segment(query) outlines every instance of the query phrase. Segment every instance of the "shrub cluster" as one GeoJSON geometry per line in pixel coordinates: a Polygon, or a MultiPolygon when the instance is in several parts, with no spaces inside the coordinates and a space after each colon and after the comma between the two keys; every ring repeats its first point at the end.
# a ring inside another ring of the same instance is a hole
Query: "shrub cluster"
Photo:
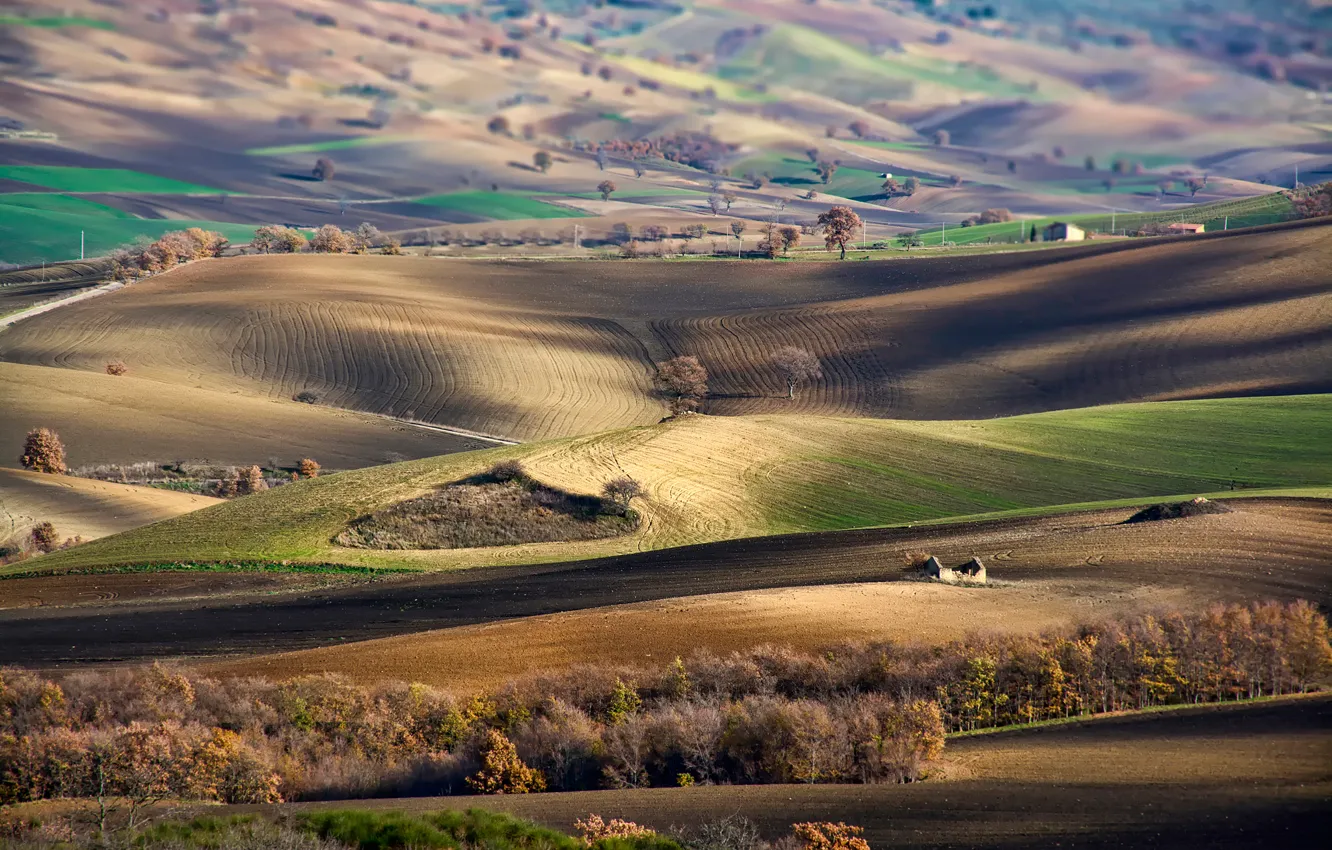
{"type": "Polygon", "coordinates": [[[54,524],[49,521],[38,521],[26,534],[15,532],[5,539],[0,539],[0,566],[17,563],[39,554],[45,554],[79,545],[84,542],[83,538],[77,535],[66,539],[62,542],[54,524]]]}
{"type": "Polygon", "coordinates": [[[1169,704],[1206,702],[1305,691],[1327,681],[1332,664],[1327,621],[1312,605],[1303,603],[1218,606],[1204,613],[1135,617],[1038,637],[974,639],[938,647],[870,643],[811,654],[769,647],[723,656],[701,653],[662,667],[589,666],[514,682],[493,693],[463,699],[421,684],[388,683],[364,688],[327,676],[278,683],[257,679],[219,681],[158,667],[67,674],[57,681],[19,670],[0,670],[0,802],[93,796],[104,778],[125,797],[147,794],[234,801],[346,798],[507,790],[558,790],[713,783],[896,782],[918,778],[922,764],[940,753],[946,731],[1169,704]]]}
{"type": "Polygon", "coordinates": [[[168,270],[179,264],[210,257],[218,257],[229,246],[229,241],[219,233],[192,227],[185,230],[168,232],[155,241],[145,241],[114,250],[110,256],[114,278],[118,280],[127,280],[168,270]]]}
{"type": "Polygon", "coordinates": [[[1308,218],[1332,215],[1332,180],[1318,185],[1301,187],[1289,193],[1297,218],[1308,218]]]}
{"type": "Polygon", "coordinates": [[[528,476],[519,461],[504,461],[480,476],[438,488],[429,494],[396,504],[358,519],[334,539],[336,544],[358,548],[391,549],[444,549],[512,545],[541,542],[602,539],[632,532],[638,525],[639,515],[628,507],[631,500],[640,494],[635,481],[617,479],[601,498],[572,493],[540,483],[528,476]]]}

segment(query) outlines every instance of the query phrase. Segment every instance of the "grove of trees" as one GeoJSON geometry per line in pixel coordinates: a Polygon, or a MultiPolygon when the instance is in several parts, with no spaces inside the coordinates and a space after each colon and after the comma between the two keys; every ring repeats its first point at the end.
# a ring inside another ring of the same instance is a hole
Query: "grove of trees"
{"type": "Polygon", "coordinates": [[[1266,603],[1128,616],[1035,635],[973,636],[941,645],[872,642],[808,652],[770,646],[720,655],[701,650],[685,659],[634,666],[589,665],[513,682],[486,694],[462,697],[422,684],[363,685],[326,675],[276,682],[255,678],[219,680],[162,666],[80,671],[50,677],[22,669],[0,669],[0,804],[46,799],[109,796],[136,802],[173,798],[241,803],[517,790],[575,790],[693,784],[888,783],[917,779],[926,763],[942,751],[945,733],[1166,705],[1197,704],[1305,692],[1332,676],[1328,621],[1311,603],[1266,603]]]}

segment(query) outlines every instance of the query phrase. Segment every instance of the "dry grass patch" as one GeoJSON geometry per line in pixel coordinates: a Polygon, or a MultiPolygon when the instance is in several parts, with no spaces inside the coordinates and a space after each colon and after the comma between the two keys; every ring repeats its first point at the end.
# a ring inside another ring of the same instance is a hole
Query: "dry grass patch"
{"type": "Polygon", "coordinates": [[[545,485],[524,475],[500,481],[493,474],[441,487],[424,496],[402,502],[359,519],[334,539],[339,546],[373,549],[456,549],[560,541],[595,540],[630,533],[638,527],[638,514],[633,511],[621,512],[600,497],[576,494],[545,485]]]}

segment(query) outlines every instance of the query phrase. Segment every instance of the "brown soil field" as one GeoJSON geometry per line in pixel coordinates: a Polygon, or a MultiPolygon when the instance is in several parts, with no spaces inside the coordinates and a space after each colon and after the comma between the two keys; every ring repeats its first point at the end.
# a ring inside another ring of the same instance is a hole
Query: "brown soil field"
{"type": "Polygon", "coordinates": [[[1332,503],[1321,500],[1252,499],[1238,504],[1232,513],[1123,526],[1132,509],[910,528],[891,528],[753,538],[570,563],[443,572],[299,594],[208,600],[143,599],[140,576],[86,576],[105,589],[127,584],[115,603],[76,610],[58,607],[69,576],[0,581],[4,593],[40,598],[51,593],[49,607],[0,614],[0,663],[51,665],[92,661],[271,653],[402,635],[398,640],[238,664],[238,673],[253,663],[275,674],[289,661],[293,672],[335,668],[354,675],[374,664],[381,679],[389,667],[411,679],[487,681],[544,664],[644,658],[649,652],[670,657],[702,642],[719,650],[781,640],[813,645],[871,637],[896,637],[935,610],[949,619],[926,630],[930,639],[961,637],[970,629],[1032,629],[1157,605],[1203,605],[1214,600],[1307,599],[1325,607],[1331,604],[1332,503]],[[967,589],[901,582],[904,552],[931,551],[947,562],[980,554],[989,567],[994,587],[967,589]],[[792,605],[818,605],[804,627],[789,622],[792,605]],[[501,653],[495,647],[509,636],[515,641],[501,653]]]}
{"type": "Polygon", "coordinates": [[[25,533],[37,522],[52,522],[61,538],[80,536],[87,540],[108,535],[206,507],[221,501],[210,497],[94,480],[0,468],[0,536],[25,533]]]}
{"type": "MultiPolygon", "coordinates": [[[[863,826],[870,847],[939,848],[986,847],[1002,848],[1079,847],[1113,849],[1284,846],[1321,844],[1332,809],[1332,698],[1320,696],[1090,720],[1076,724],[950,740],[937,777],[908,785],[852,786],[827,785],[710,787],[566,793],[500,797],[430,798],[356,801],[354,807],[427,812],[450,806],[486,806],[572,831],[573,821],[590,813],[632,820],[659,830],[737,815],[752,819],[769,838],[786,833],[793,821],[842,821],[863,826]]],[[[286,811],[320,807],[348,808],[346,802],[280,807],[286,811]]]]}
{"type": "Polygon", "coordinates": [[[219,676],[262,676],[274,679],[331,673],[364,682],[393,680],[419,681],[465,693],[478,692],[527,675],[556,671],[580,663],[604,665],[661,663],[705,649],[721,654],[769,643],[811,651],[849,642],[893,640],[941,643],[979,633],[1031,633],[1103,616],[1157,608],[1188,609],[1212,597],[1193,588],[1145,586],[1086,587],[1077,582],[1052,580],[972,589],[915,581],[824,585],[693,596],[424,632],[302,651],[207,664],[204,671],[219,676]]]}
{"type": "Polygon", "coordinates": [[[205,389],[188,383],[169,385],[135,375],[109,376],[103,368],[91,372],[0,362],[0,438],[16,451],[29,429],[40,426],[53,427],[65,441],[70,465],[188,460],[230,464],[264,464],[272,455],[289,464],[311,456],[329,469],[356,468],[398,460],[489,447],[491,443],[447,433],[421,429],[382,418],[277,398],[272,399],[205,389]]]}
{"type": "MultiPolygon", "coordinates": [[[[1006,255],[854,263],[469,262],[412,257],[251,257],[196,264],[111,294],[27,320],[0,336],[0,359],[96,372],[110,359],[125,360],[133,375],[177,386],[285,400],[299,390],[314,390],[328,405],[431,422],[518,439],[580,434],[657,421],[666,410],[650,393],[651,362],[680,352],[698,355],[713,375],[709,413],[798,412],[902,418],[971,418],[1136,400],[1323,391],[1332,387],[1324,364],[1332,359],[1332,240],[1327,222],[1148,244],[1112,244],[1006,255]],[[822,359],[824,375],[791,403],[767,357],[787,343],[810,348],[822,359]]],[[[40,412],[46,404],[40,396],[19,401],[40,412]]]]}

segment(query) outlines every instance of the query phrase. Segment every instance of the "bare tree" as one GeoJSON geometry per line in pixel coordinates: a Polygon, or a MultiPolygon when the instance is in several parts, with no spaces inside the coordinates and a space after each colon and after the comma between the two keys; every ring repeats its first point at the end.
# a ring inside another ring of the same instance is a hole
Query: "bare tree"
{"type": "Polygon", "coordinates": [[[659,391],[667,398],[672,416],[695,411],[708,392],[708,373],[695,356],[679,356],[657,364],[655,383],[659,391]]]}
{"type": "Polygon", "coordinates": [[[708,195],[707,202],[708,206],[714,216],[719,214],[725,209],[725,201],[720,195],[716,194],[708,195]]]}
{"type": "Polygon", "coordinates": [[[641,497],[644,493],[641,484],[629,476],[622,476],[605,483],[602,489],[603,497],[612,503],[621,515],[626,514],[633,499],[641,497]]]}
{"type": "Polygon", "coordinates": [[[837,163],[832,161],[820,161],[815,164],[815,170],[824,184],[829,183],[835,174],[838,168],[837,163]]]}
{"type": "Polygon", "coordinates": [[[725,191],[720,194],[725,206],[725,211],[729,213],[734,203],[738,200],[738,196],[733,192],[729,191],[725,191]]]}
{"type": "Polygon", "coordinates": [[[785,346],[776,350],[771,357],[771,362],[788,385],[788,399],[795,399],[795,389],[801,384],[811,380],[816,380],[822,377],[821,365],[817,357],[811,352],[805,349],[793,346],[785,346]]]}

